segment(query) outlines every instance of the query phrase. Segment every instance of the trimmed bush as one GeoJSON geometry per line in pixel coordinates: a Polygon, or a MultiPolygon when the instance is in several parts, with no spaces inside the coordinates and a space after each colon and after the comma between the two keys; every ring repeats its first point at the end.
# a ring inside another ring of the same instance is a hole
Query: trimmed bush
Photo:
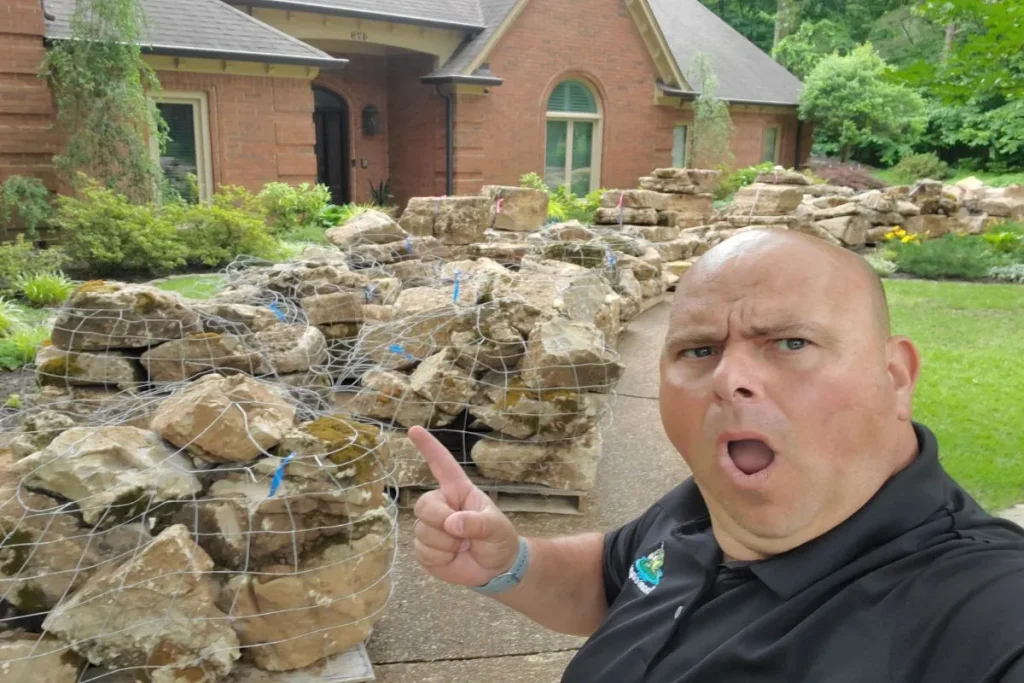
{"type": "Polygon", "coordinates": [[[272,235],[282,235],[291,230],[311,225],[320,225],[322,213],[330,201],[330,192],[327,186],[304,183],[294,186],[285,183],[274,182],[266,184],[256,197],[266,214],[266,220],[272,235]]]}
{"type": "Polygon", "coordinates": [[[25,240],[24,236],[19,234],[13,242],[0,244],[0,295],[11,295],[17,293],[17,282],[19,278],[58,270],[68,262],[68,255],[62,250],[57,248],[43,249],[38,249],[29,241],[25,240]]]}
{"type": "Polygon", "coordinates": [[[949,165],[940,159],[933,153],[922,153],[905,157],[891,169],[892,177],[901,184],[910,184],[922,179],[944,180],[950,177],[951,173],[949,165]]]}

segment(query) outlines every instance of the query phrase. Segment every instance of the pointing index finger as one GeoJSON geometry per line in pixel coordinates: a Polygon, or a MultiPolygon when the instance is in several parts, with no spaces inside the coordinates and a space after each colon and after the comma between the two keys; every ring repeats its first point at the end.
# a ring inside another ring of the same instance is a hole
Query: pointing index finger
{"type": "Polygon", "coordinates": [[[456,510],[460,510],[465,496],[471,485],[470,480],[461,466],[450,452],[432,435],[421,427],[417,426],[409,429],[409,437],[426,461],[433,475],[438,482],[441,491],[450,507],[456,510]]]}

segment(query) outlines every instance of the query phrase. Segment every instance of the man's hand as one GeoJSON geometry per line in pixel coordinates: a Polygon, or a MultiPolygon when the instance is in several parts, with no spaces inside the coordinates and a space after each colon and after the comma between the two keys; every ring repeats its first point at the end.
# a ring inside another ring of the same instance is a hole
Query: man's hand
{"type": "Polygon", "coordinates": [[[418,521],[414,525],[415,550],[418,561],[428,573],[448,583],[467,586],[481,586],[510,569],[518,553],[519,537],[511,521],[496,507],[488,496],[473,484],[450,452],[434,437],[421,427],[413,427],[409,432],[410,439],[424,457],[440,488],[426,493],[417,502],[413,511],[418,521]]]}

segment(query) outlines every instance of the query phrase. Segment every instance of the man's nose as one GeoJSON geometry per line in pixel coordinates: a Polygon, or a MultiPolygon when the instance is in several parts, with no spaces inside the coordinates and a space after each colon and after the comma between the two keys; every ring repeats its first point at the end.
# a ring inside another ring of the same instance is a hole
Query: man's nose
{"type": "Polygon", "coordinates": [[[724,349],[720,360],[715,369],[713,380],[713,389],[717,400],[727,403],[741,402],[755,400],[761,397],[763,393],[758,364],[756,358],[742,349],[737,347],[724,349]]]}

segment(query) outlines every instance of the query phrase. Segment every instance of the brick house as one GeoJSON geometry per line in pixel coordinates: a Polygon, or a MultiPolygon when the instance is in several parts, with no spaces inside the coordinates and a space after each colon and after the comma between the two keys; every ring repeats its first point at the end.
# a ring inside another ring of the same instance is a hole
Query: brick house
{"type": "MultiPolygon", "coordinates": [[[[578,194],[597,187],[629,187],[656,166],[683,166],[695,92],[685,77],[690,60],[698,51],[710,54],[736,128],[732,144],[737,166],[770,160],[790,167],[807,158],[812,132],[795,114],[801,82],[695,0],[202,0],[142,0],[148,22],[144,53],[163,84],[156,101],[171,127],[172,143],[162,161],[167,173],[195,172],[204,196],[221,184],[240,184],[255,190],[265,182],[317,180],[330,186],[336,202],[370,200],[372,185],[388,179],[400,204],[413,196],[476,193],[483,184],[517,184],[520,175],[535,170],[552,183],[568,183],[578,194]]],[[[49,159],[58,147],[53,104],[46,82],[35,76],[48,43],[66,38],[74,0],[45,0],[45,13],[40,0],[0,0],[0,179],[16,172],[52,178],[49,159]]]]}

